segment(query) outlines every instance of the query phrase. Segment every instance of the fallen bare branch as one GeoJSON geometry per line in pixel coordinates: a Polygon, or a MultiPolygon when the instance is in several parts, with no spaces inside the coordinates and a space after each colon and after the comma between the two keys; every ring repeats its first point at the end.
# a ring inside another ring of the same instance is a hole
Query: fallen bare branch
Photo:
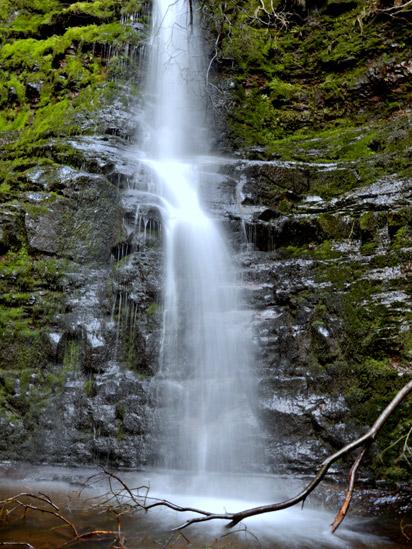
{"type": "Polygon", "coordinates": [[[45,509],[29,504],[16,500],[16,502],[24,508],[24,511],[30,510],[43,513],[50,514],[54,516],[66,524],[70,528],[71,528],[75,536],[77,536],[78,532],[74,524],[68,519],[56,511],[45,509]]]}
{"type": "Polygon", "coordinates": [[[304,502],[311,492],[316,488],[326,475],[332,464],[345,455],[350,453],[358,448],[362,448],[362,452],[358,457],[351,471],[349,489],[344,503],[337,516],[333,524],[335,532],[343,520],[347,512],[352,497],[354,480],[356,472],[367,450],[386,421],[393,412],[412,391],[412,381],[410,381],[399,391],[390,403],[383,411],[369,430],[364,435],[347,445],[337,452],[325,459],[313,480],[299,494],[292,498],[278,503],[256,507],[235,513],[227,513],[215,514],[199,509],[181,507],[164,500],[146,506],[146,510],[158,506],[165,506],[178,511],[188,511],[204,516],[191,518],[174,530],[182,530],[193,524],[215,520],[222,520],[229,521],[226,527],[231,528],[240,522],[249,517],[285,509],[293,506],[300,502],[304,502]]]}
{"type": "MultiPolygon", "coordinates": [[[[136,498],[132,491],[120,477],[113,473],[104,469],[103,468],[103,472],[110,478],[114,479],[120,484],[130,497],[135,504],[139,507],[144,508],[144,504],[143,506],[136,498]]],[[[142,486],[137,489],[140,489],[145,488],[148,492],[149,488],[146,486],[142,486]]],[[[112,492],[113,494],[113,489],[112,492]]]]}
{"type": "MultiPolygon", "coordinates": [[[[214,516],[213,513],[198,509],[190,507],[182,507],[171,502],[167,500],[156,500],[152,503],[143,507],[147,511],[151,509],[159,506],[163,506],[179,512],[192,512],[206,516],[214,516]]],[[[155,499],[153,498],[146,498],[149,499],[155,499]]]]}
{"type": "Polygon", "coordinates": [[[382,13],[398,13],[402,11],[407,7],[411,6],[412,4],[412,0],[408,0],[408,1],[402,4],[402,3],[386,8],[384,8],[377,10],[377,12],[382,13]]]}
{"type": "Polygon", "coordinates": [[[359,454],[354,463],[350,471],[349,478],[349,484],[348,489],[346,493],[345,498],[331,526],[332,533],[334,533],[340,525],[344,519],[349,509],[354,489],[356,477],[356,473],[363,458],[366,452],[367,448],[365,447],[359,454]]]}
{"type": "Polygon", "coordinates": [[[112,536],[116,536],[115,542],[119,541],[117,538],[118,534],[116,531],[108,530],[95,530],[93,531],[87,532],[83,534],[80,534],[63,544],[57,549],[63,549],[64,547],[68,547],[73,544],[78,542],[89,541],[96,538],[102,538],[112,536]]]}
{"type": "Polygon", "coordinates": [[[25,516],[28,510],[52,515],[61,521],[72,530],[74,536],[78,536],[78,531],[72,522],[59,512],[59,508],[52,501],[47,495],[41,493],[37,494],[23,492],[0,501],[0,506],[4,509],[9,505],[14,504],[14,507],[7,511],[9,515],[19,508],[23,509],[23,516],[25,516]],[[51,509],[38,506],[24,501],[24,498],[42,502],[51,507],[51,509]]]}
{"type": "MultiPolygon", "coordinates": [[[[367,451],[388,418],[412,392],[412,381],[409,381],[395,396],[388,406],[384,409],[370,429],[363,435],[324,460],[315,476],[299,494],[285,501],[244,510],[236,513],[215,513],[191,507],[183,507],[167,500],[161,500],[148,497],[149,486],[142,486],[132,489],[117,475],[103,469],[103,473],[109,482],[110,492],[104,495],[102,509],[111,512],[116,516],[117,530],[94,530],[84,533],[80,533],[74,523],[62,514],[56,504],[45,494],[41,493],[35,494],[24,492],[0,501],[0,513],[7,517],[19,509],[23,509],[25,515],[27,511],[46,513],[54,516],[62,522],[62,527],[68,527],[74,536],[59,547],[61,549],[78,542],[89,541],[95,538],[114,537],[113,541],[119,549],[125,549],[125,541],[121,531],[120,518],[127,513],[139,509],[143,511],[148,511],[156,507],[165,507],[180,512],[190,512],[200,516],[193,517],[172,531],[180,531],[193,524],[215,520],[223,520],[228,522],[227,528],[232,528],[248,517],[286,509],[306,500],[310,493],[316,488],[326,475],[332,464],[345,455],[357,449],[361,449],[350,471],[348,488],[343,502],[332,525],[332,532],[336,531],[344,519],[349,509],[354,490],[357,471],[367,451]],[[133,504],[124,503],[120,497],[128,496],[133,504]],[[114,507],[107,507],[107,502],[113,499],[117,502],[114,507]],[[112,481],[116,481],[122,489],[114,490],[112,481]],[[141,495],[135,493],[141,489],[145,489],[147,494],[141,495]],[[33,502],[42,502],[46,507],[37,506],[33,502]]],[[[12,545],[34,549],[29,543],[19,542],[0,542],[0,546],[12,545]]],[[[409,534],[406,530],[411,526],[407,524],[402,526],[402,532],[408,540],[409,534]]],[[[405,446],[409,450],[408,442],[411,432],[406,435],[405,446]]]]}

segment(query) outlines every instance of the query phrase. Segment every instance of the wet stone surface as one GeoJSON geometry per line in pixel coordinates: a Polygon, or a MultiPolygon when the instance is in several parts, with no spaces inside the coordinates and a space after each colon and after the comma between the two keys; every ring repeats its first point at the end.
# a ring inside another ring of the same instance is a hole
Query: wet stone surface
{"type": "MultiPolygon", "coordinates": [[[[411,246],[405,231],[412,182],[392,176],[329,200],[311,193],[313,181],[341,173],[341,177],[353,177],[351,166],[313,163],[261,162],[234,159],[205,160],[202,199],[225,233],[237,265],[247,307],[252,310],[256,373],[260,390],[256,411],[264,427],[265,471],[309,473],[327,455],[349,441],[371,421],[367,413],[356,414],[349,388],[358,371],[350,372],[354,362],[387,359],[395,385],[409,372],[404,342],[408,330],[405,318],[411,308],[406,285],[410,267],[408,256],[411,246]],[[361,308],[382,324],[365,335],[368,349],[355,350],[356,336],[349,331],[361,308]],[[283,199],[293,206],[288,212],[278,206],[283,199]]],[[[25,174],[31,186],[23,205],[7,204],[0,209],[0,247],[12,248],[14,235],[24,234],[32,253],[64,261],[60,301],[47,331],[47,367],[54,377],[47,391],[35,377],[23,390],[26,397],[42,400],[35,414],[24,407],[18,417],[0,418],[4,442],[0,446],[0,457],[67,463],[109,463],[116,466],[139,467],[151,462],[156,430],[151,379],[157,370],[161,331],[162,271],[162,222],[159,204],[154,201],[137,152],[121,132],[103,136],[70,138],[73,155],[64,166],[34,168],[25,174]]],[[[15,387],[13,399],[21,402],[21,388],[15,387]]],[[[41,300],[40,290],[33,298],[41,300]]]]}

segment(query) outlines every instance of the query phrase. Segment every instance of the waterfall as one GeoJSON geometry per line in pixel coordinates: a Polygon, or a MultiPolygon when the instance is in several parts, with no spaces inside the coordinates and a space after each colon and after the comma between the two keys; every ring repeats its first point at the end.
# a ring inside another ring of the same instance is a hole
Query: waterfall
{"type": "Polygon", "coordinates": [[[161,201],[165,256],[164,309],[159,371],[154,380],[160,437],[158,444],[158,464],[169,470],[180,469],[197,473],[246,471],[254,468],[258,459],[255,451],[257,430],[253,409],[255,401],[254,377],[251,373],[250,313],[242,302],[236,270],[230,259],[231,252],[226,245],[218,224],[205,210],[201,198],[201,187],[207,184],[199,156],[208,152],[208,133],[205,120],[206,71],[196,13],[190,13],[188,0],[154,0],[146,91],[145,117],[147,130],[144,163],[151,175],[154,189],[161,201]]]}

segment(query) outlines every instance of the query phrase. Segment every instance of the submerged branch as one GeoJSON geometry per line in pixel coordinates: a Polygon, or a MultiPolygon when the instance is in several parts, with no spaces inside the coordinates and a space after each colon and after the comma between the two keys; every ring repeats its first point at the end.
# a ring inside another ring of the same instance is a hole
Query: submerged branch
{"type": "Polygon", "coordinates": [[[15,509],[19,508],[23,509],[23,516],[25,516],[28,511],[33,511],[52,515],[65,524],[72,531],[74,536],[79,536],[78,531],[75,525],[68,518],[61,514],[57,505],[53,503],[50,497],[42,493],[36,494],[24,492],[0,501],[0,506],[1,510],[8,509],[9,505],[14,505],[9,512],[10,515],[15,509]],[[41,507],[33,503],[33,500],[37,502],[38,501],[45,503],[47,507],[41,507]]]}
{"type": "Polygon", "coordinates": [[[7,547],[11,547],[12,549],[18,547],[22,547],[26,549],[35,549],[34,546],[29,543],[23,542],[17,542],[9,541],[1,542],[0,540],[0,547],[6,546],[7,547]]]}
{"type": "Polygon", "coordinates": [[[60,545],[58,549],[62,549],[71,545],[81,542],[93,541],[97,538],[105,538],[109,537],[116,536],[116,542],[121,544],[119,548],[126,549],[123,543],[123,540],[119,540],[118,535],[118,531],[108,530],[92,530],[94,531],[87,532],[79,535],[68,541],[62,545],[60,545]]]}

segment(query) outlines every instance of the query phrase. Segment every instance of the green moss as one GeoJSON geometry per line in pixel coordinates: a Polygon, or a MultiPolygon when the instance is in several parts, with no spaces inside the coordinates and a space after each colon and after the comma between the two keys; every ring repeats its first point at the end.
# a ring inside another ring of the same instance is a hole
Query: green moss
{"type": "Polygon", "coordinates": [[[0,184],[0,195],[4,197],[5,199],[9,198],[11,189],[10,184],[4,182],[0,184]]]}
{"type": "Polygon", "coordinates": [[[355,65],[359,59],[366,58],[371,52],[375,51],[383,50],[382,38],[375,29],[369,31],[367,36],[363,35],[359,27],[357,27],[354,19],[341,18],[340,21],[350,22],[348,25],[342,25],[340,30],[335,26],[333,30],[335,42],[331,44],[320,53],[319,58],[320,64],[327,68],[340,69],[355,65]]]}
{"type": "Polygon", "coordinates": [[[333,244],[330,240],[325,240],[319,245],[315,248],[313,252],[314,256],[320,259],[332,259],[340,257],[341,253],[337,251],[333,248],[333,244]]]}
{"type": "Polygon", "coordinates": [[[349,222],[341,217],[333,214],[328,213],[324,213],[319,215],[317,219],[322,229],[327,236],[336,240],[341,240],[349,237],[352,232],[353,234],[353,222],[349,222]]]}
{"type": "Polygon", "coordinates": [[[247,73],[271,70],[270,54],[272,53],[275,44],[274,39],[270,32],[266,29],[252,27],[247,25],[241,24],[232,27],[232,31],[227,40],[223,43],[222,54],[223,57],[234,58],[239,67],[247,73]]]}
{"type": "Polygon", "coordinates": [[[284,247],[283,247],[279,249],[281,255],[288,257],[298,257],[305,256],[309,255],[309,251],[307,247],[300,247],[296,246],[291,245],[284,247]]]}
{"type": "Polygon", "coordinates": [[[1,51],[0,56],[3,66],[7,69],[11,68],[19,70],[36,68],[37,70],[51,67],[51,61],[54,55],[61,54],[69,47],[71,42],[67,39],[61,39],[63,37],[53,36],[45,40],[39,40],[31,38],[26,39],[16,40],[4,45],[1,51]]]}
{"type": "Polygon", "coordinates": [[[157,313],[159,309],[159,306],[155,301],[148,306],[146,310],[146,314],[150,316],[155,316],[157,313]]]}
{"type": "Polygon", "coordinates": [[[95,396],[96,393],[94,381],[92,377],[89,377],[84,383],[83,387],[85,394],[89,397],[91,397],[95,396]]]}
{"type": "Polygon", "coordinates": [[[371,158],[389,142],[372,133],[368,125],[382,118],[397,115],[404,116],[410,102],[410,85],[404,80],[391,77],[410,56],[409,25],[392,19],[366,17],[364,2],[351,3],[348,10],[339,8],[332,16],[331,6],[318,6],[316,11],[309,5],[304,9],[297,3],[289,3],[286,11],[279,2],[271,3],[271,16],[253,1],[245,0],[225,2],[225,10],[218,1],[208,2],[203,8],[205,15],[209,14],[209,26],[218,36],[217,64],[222,72],[236,82],[233,97],[235,105],[228,114],[232,140],[242,146],[250,146],[252,141],[267,148],[266,155],[277,154],[297,156],[293,149],[282,142],[299,133],[308,140],[323,132],[337,133],[320,138],[336,143],[337,147],[317,157],[351,161],[360,158],[371,158]],[[362,128],[352,139],[344,134],[346,128],[362,128]],[[263,121],[260,131],[256,119],[256,113],[263,121]]]}
{"type": "Polygon", "coordinates": [[[374,140],[376,134],[374,130],[365,131],[364,129],[348,127],[346,120],[338,123],[336,128],[315,132],[306,130],[299,132],[294,132],[293,136],[286,140],[275,142],[271,145],[271,150],[277,151],[294,146],[307,151],[307,153],[314,149],[320,149],[319,160],[328,161],[332,161],[336,160],[345,161],[357,160],[371,156],[376,153],[367,146],[374,140]]]}
{"type": "MultiPolygon", "coordinates": [[[[390,366],[387,359],[379,361],[374,359],[367,359],[355,368],[356,384],[352,381],[345,395],[348,403],[360,421],[366,425],[371,425],[395,395],[398,390],[404,385],[406,380],[399,376],[395,369],[390,366]]],[[[392,480],[405,480],[410,476],[409,466],[402,452],[402,448],[399,443],[404,440],[412,426],[410,419],[412,411],[412,407],[410,401],[405,401],[395,414],[389,418],[377,441],[380,453],[371,457],[370,465],[378,476],[392,480]]]]}
{"type": "Polygon", "coordinates": [[[71,135],[78,132],[78,128],[73,121],[73,107],[71,103],[67,98],[54,104],[52,104],[38,110],[31,126],[27,131],[23,139],[33,140],[58,135],[71,135]]]}
{"type": "MultiPolygon", "coordinates": [[[[0,118],[0,196],[7,204],[4,209],[7,229],[3,249],[8,250],[0,259],[0,415],[12,418],[14,413],[30,432],[36,432],[40,412],[45,407],[52,392],[62,388],[66,373],[78,368],[83,358],[80,342],[68,341],[62,358],[63,368],[52,365],[56,358],[48,337],[57,313],[64,308],[61,283],[63,273],[67,268],[66,262],[29,253],[24,218],[26,212],[32,216],[45,215],[50,201],[57,197],[53,194],[39,204],[33,204],[27,200],[27,191],[43,190],[43,182],[36,182],[29,170],[43,166],[71,165],[78,168],[84,165],[84,157],[66,141],[67,136],[95,132],[98,122],[94,121],[93,112],[118,98],[118,85],[111,85],[108,80],[115,75],[118,80],[129,78],[127,50],[140,43],[141,35],[126,22],[120,24],[120,18],[139,13],[143,4],[140,0],[121,2],[117,0],[99,0],[88,2],[62,2],[58,0],[5,0],[0,3],[0,118]],[[15,379],[20,380],[21,394],[15,393],[15,379]]],[[[85,392],[93,393],[92,382],[86,382],[85,392]]]]}
{"type": "MultiPolygon", "coordinates": [[[[15,314],[7,314],[9,322],[8,327],[0,326],[2,337],[0,348],[0,356],[3,369],[7,368],[19,371],[26,369],[34,369],[41,368],[47,363],[45,352],[47,347],[45,339],[41,331],[34,329],[24,316],[24,313],[11,309],[15,314]]],[[[0,317],[3,322],[6,315],[3,308],[0,308],[0,317]]]]}
{"type": "Polygon", "coordinates": [[[31,115],[30,107],[26,106],[18,109],[14,108],[10,109],[0,112],[0,132],[9,132],[23,129],[29,123],[31,115]]]}
{"type": "Polygon", "coordinates": [[[84,1],[80,2],[76,2],[70,5],[63,13],[71,13],[92,15],[98,18],[105,19],[111,18],[113,15],[114,4],[112,0],[95,0],[97,1],[87,2],[84,1]]]}
{"type": "Polygon", "coordinates": [[[369,264],[370,268],[375,268],[394,267],[399,264],[399,257],[395,254],[390,252],[382,255],[376,255],[372,257],[369,264]]]}
{"type": "Polygon", "coordinates": [[[361,254],[366,255],[373,255],[376,251],[378,247],[378,244],[375,242],[368,242],[366,243],[361,245],[361,249],[360,247],[361,254]]]}
{"type": "Polygon", "coordinates": [[[9,336],[13,336],[19,333],[25,336],[30,336],[30,323],[24,310],[22,307],[12,307],[14,308],[0,306],[0,331],[2,338],[9,336]]]}
{"type": "Polygon", "coordinates": [[[314,243],[307,245],[300,246],[296,246],[290,245],[279,249],[280,253],[288,257],[314,257],[323,260],[335,259],[340,257],[341,253],[334,249],[333,242],[328,240],[324,240],[324,241],[317,245],[314,243]]]}
{"type": "Polygon", "coordinates": [[[242,144],[252,146],[261,145],[268,146],[277,138],[282,134],[282,130],[279,128],[275,110],[273,109],[271,101],[268,95],[251,91],[246,94],[243,90],[238,93],[242,98],[239,107],[233,115],[231,120],[229,121],[232,131],[241,138],[242,144]]]}
{"type": "MultiPolygon", "coordinates": [[[[117,52],[139,43],[141,37],[132,27],[118,22],[122,6],[114,0],[102,0],[94,2],[77,2],[63,9],[59,2],[50,2],[51,12],[43,8],[34,16],[37,25],[53,24],[54,16],[63,21],[66,14],[77,17],[80,22],[82,14],[99,18],[102,23],[83,26],[70,26],[60,35],[31,37],[8,40],[0,50],[1,79],[0,96],[0,133],[20,132],[19,140],[9,148],[27,148],[28,144],[53,136],[82,133],[76,120],[81,112],[96,109],[100,106],[100,99],[107,93],[103,85],[109,73],[108,65],[115,62],[117,52]],[[112,61],[108,61],[109,47],[113,57],[112,61]]],[[[13,31],[19,35],[18,25],[24,25],[37,8],[22,1],[22,11],[17,18],[12,20],[10,30],[16,22],[16,26],[13,31]]],[[[125,12],[134,5],[135,9],[142,3],[132,2],[125,12]]],[[[0,38],[6,31],[0,27],[0,38]]],[[[27,34],[34,33],[34,26],[27,34]]]]}
{"type": "Polygon", "coordinates": [[[302,88],[299,84],[293,84],[289,82],[286,82],[277,77],[275,77],[269,82],[268,87],[270,90],[270,97],[273,103],[281,104],[289,100],[300,93],[302,88]]]}
{"type": "Polygon", "coordinates": [[[358,277],[358,270],[350,265],[338,264],[340,265],[331,264],[331,265],[322,263],[318,268],[317,272],[319,280],[323,282],[331,282],[335,288],[340,289],[344,288],[348,284],[353,281],[354,277],[358,277]]]}
{"type": "MultiPolygon", "coordinates": [[[[331,281],[334,287],[317,294],[317,299],[322,299],[315,308],[311,321],[312,341],[308,359],[318,390],[321,385],[329,393],[344,394],[350,410],[350,415],[362,427],[371,425],[412,374],[407,374],[410,359],[407,355],[409,334],[400,329],[390,309],[374,300],[373,296],[381,292],[381,281],[359,280],[365,265],[324,263],[318,266],[318,279],[331,281]],[[334,331],[333,346],[329,348],[322,339],[318,338],[316,328],[328,324],[328,319],[341,318],[343,322],[340,329],[334,331]]],[[[402,455],[401,444],[390,445],[406,436],[411,426],[412,403],[406,400],[385,426],[377,440],[378,452],[370,452],[368,465],[377,477],[398,480],[406,479],[408,466],[402,455]]]]}
{"type": "Polygon", "coordinates": [[[116,438],[119,440],[123,440],[125,437],[125,432],[124,427],[122,423],[121,422],[118,426],[118,428],[116,434],[116,438]]]}
{"type": "Polygon", "coordinates": [[[286,199],[282,199],[278,204],[277,206],[277,210],[283,214],[287,214],[290,213],[293,208],[293,203],[286,199]]]}
{"type": "Polygon", "coordinates": [[[43,204],[39,204],[25,203],[24,206],[25,211],[33,218],[37,219],[47,214],[49,210],[47,206],[43,204]]]}
{"type": "MultiPolygon", "coordinates": [[[[382,473],[387,480],[396,482],[403,481],[409,481],[410,475],[409,471],[404,467],[397,465],[390,467],[385,467],[382,469],[382,473]]],[[[397,457],[399,459],[399,453],[397,457]]],[[[406,464],[406,458],[405,461],[406,464]]],[[[386,460],[386,455],[385,458],[386,460]]]]}
{"type": "Polygon", "coordinates": [[[43,13],[38,13],[24,12],[18,14],[12,21],[11,25],[10,25],[4,29],[5,33],[9,36],[22,38],[26,37],[29,38],[38,35],[42,26],[49,23],[53,12],[43,13]]]}
{"type": "Polygon", "coordinates": [[[392,243],[392,247],[396,250],[402,249],[404,247],[410,247],[412,244],[412,232],[410,226],[404,226],[397,230],[394,236],[392,243]]]}
{"type": "Polygon", "coordinates": [[[369,211],[362,214],[359,220],[359,223],[360,227],[363,231],[374,232],[374,231],[377,227],[376,218],[373,211],[369,211]]]}
{"type": "Polygon", "coordinates": [[[43,258],[35,259],[29,255],[25,247],[16,252],[12,251],[4,255],[0,267],[0,271],[2,276],[0,282],[0,289],[5,291],[10,283],[14,289],[22,291],[30,291],[44,287],[55,289],[59,289],[64,262],[50,258],[43,258]]]}
{"type": "Polygon", "coordinates": [[[68,372],[72,372],[78,370],[80,366],[81,351],[79,342],[74,340],[69,340],[66,344],[64,351],[63,361],[63,365],[64,371],[68,372]]]}

